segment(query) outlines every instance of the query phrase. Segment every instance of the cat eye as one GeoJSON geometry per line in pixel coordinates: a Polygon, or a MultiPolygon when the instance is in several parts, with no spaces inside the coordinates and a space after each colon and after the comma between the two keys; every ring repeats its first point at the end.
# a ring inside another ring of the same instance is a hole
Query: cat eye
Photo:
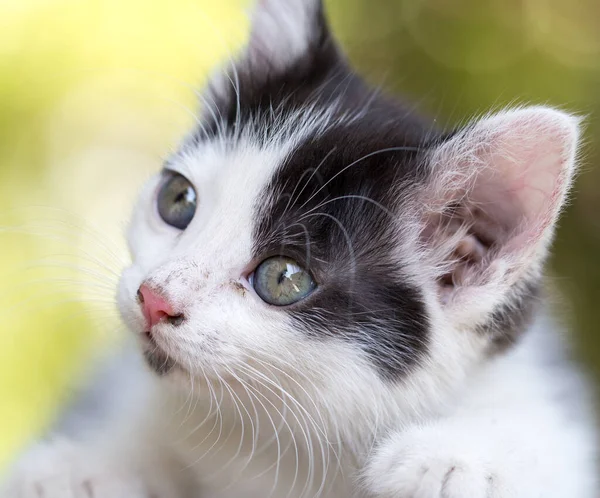
{"type": "Polygon", "coordinates": [[[301,267],[296,261],[290,258],[282,256],[276,256],[267,259],[260,263],[250,278],[251,283],[261,299],[271,305],[280,306],[290,305],[303,299],[315,290],[316,284],[313,278],[309,272],[301,267]]]}
{"type": "Polygon", "coordinates": [[[181,230],[185,230],[192,220],[196,211],[197,195],[195,190],[191,183],[183,176],[177,173],[171,173],[169,178],[165,181],[158,192],[157,201],[158,212],[163,221],[169,225],[181,230]]]}

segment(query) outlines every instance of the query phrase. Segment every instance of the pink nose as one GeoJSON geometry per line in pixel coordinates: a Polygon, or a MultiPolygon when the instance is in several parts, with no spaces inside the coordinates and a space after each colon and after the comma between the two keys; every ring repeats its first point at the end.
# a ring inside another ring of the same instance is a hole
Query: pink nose
{"type": "Polygon", "coordinates": [[[164,319],[175,325],[179,324],[183,319],[183,315],[174,312],[172,305],[162,296],[145,284],[142,284],[138,291],[138,298],[141,304],[142,308],[148,327],[151,328],[159,322],[164,319]]]}

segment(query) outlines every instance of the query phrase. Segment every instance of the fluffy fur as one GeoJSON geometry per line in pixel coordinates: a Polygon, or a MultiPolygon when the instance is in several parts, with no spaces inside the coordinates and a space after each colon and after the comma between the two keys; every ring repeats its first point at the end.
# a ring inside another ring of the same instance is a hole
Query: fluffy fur
{"type": "Polygon", "coordinates": [[[166,225],[156,213],[156,193],[166,173],[157,174],[141,191],[128,234],[134,263],[123,273],[118,292],[118,306],[138,345],[126,351],[102,399],[106,413],[72,421],[20,458],[5,481],[3,497],[186,498],[296,497],[501,498],[590,498],[596,494],[595,469],[596,444],[585,383],[564,357],[559,330],[543,306],[543,265],[575,171],[579,119],[545,107],[519,108],[484,117],[453,133],[444,134],[388,97],[372,90],[351,70],[330,35],[320,3],[315,0],[263,0],[257,5],[250,41],[238,60],[215,75],[203,96],[203,119],[165,166],[193,183],[199,200],[195,217],[184,232],[166,225]],[[311,271],[320,286],[309,297],[284,309],[268,305],[254,292],[248,277],[262,260],[275,254],[289,255],[311,271]],[[150,342],[136,293],[142,282],[166,298],[182,319],[154,325],[150,342]]]}

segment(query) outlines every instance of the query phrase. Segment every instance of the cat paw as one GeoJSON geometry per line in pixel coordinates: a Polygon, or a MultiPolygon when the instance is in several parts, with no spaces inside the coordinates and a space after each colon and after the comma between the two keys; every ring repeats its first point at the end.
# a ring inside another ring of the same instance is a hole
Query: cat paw
{"type": "Polygon", "coordinates": [[[39,444],[31,450],[16,464],[3,484],[0,483],[0,498],[149,498],[156,496],[146,489],[141,479],[126,469],[126,465],[120,465],[116,462],[109,462],[78,445],[65,440],[59,440],[49,443],[39,444]]]}
{"type": "Polygon", "coordinates": [[[384,442],[374,453],[363,475],[364,483],[371,494],[379,498],[510,498],[517,496],[505,478],[505,469],[500,465],[495,466],[486,455],[484,443],[476,444],[455,434],[448,434],[438,428],[424,428],[407,431],[384,442]]]}

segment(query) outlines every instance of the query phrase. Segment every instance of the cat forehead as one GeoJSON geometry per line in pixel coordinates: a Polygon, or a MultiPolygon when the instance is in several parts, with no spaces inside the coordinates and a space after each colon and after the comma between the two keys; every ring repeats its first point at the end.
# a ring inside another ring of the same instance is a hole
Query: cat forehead
{"type": "Polygon", "coordinates": [[[198,191],[200,203],[194,224],[217,240],[236,239],[237,254],[247,259],[258,258],[277,252],[294,253],[301,259],[306,258],[307,240],[312,244],[313,254],[330,261],[334,254],[346,254],[348,250],[347,237],[366,243],[383,235],[392,221],[387,210],[393,209],[397,199],[402,180],[413,175],[421,148],[421,139],[383,121],[376,124],[369,120],[349,119],[335,107],[307,107],[303,109],[287,110],[279,115],[255,115],[251,124],[241,127],[237,135],[226,129],[220,134],[188,141],[166,166],[191,179],[198,191]]]}
{"type": "Polygon", "coordinates": [[[204,201],[210,200],[218,203],[218,209],[236,209],[248,214],[252,213],[255,207],[267,201],[268,192],[267,185],[271,182],[288,158],[311,136],[316,136],[333,123],[332,115],[325,110],[306,109],[279,116],[274,120],[262,120],[260,115],[255,116],[252,123],[239,128],[238,134],[225,127],[216,134],[204,134],[200,139],[196,133],[190,136],[176,154],[167,161],[166,168],[177,171],[193,182],[199,191],[201,207],[204,201]]]}

